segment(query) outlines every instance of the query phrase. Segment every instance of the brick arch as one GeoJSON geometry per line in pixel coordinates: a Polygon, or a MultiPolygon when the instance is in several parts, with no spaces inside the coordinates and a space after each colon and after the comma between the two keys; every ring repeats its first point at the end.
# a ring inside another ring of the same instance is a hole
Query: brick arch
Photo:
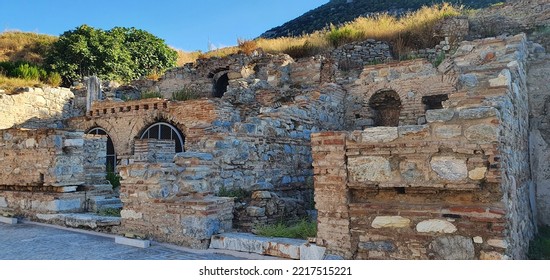
{"type": "MultiPolygon", "coordinates": [[[[181,152],[185,151],[185,142],[187,133],[186,128],[183,124],[173,121],[170,115],[160,114],[152,120],[143,123],[142,127],[139,131],[133,138],[133,140],[139,139],[143,139],[145,132],[150,133],[155,129],[159,129],[153,133],[159,133],[159,136],[163,134],[162,132],[167,129],[167,126],[171,131],[172,139],[175,139],[176,143],[176,152],[181,152]],[[165,115],[166,117],[161,116],[165,115]],[[174,135],[173,133],[177,133],[174,135]]],[[[149,138],[159,138],[153,136],[149,138]]],[[[160,137],[160,139],[166,139],[161,137],[160,137]]]]}
{"type": "Polygon", "coordinates": [[[373,112],[374,118],[373,118],[375,126],[391,126],[395,127],[399,125],[400,117],[401,112],[403,105],[402,101],[398,94],[393,90],[383,89],[385,90],[380,90],[373,94],[369,100],[369,106],[373,112]]]}

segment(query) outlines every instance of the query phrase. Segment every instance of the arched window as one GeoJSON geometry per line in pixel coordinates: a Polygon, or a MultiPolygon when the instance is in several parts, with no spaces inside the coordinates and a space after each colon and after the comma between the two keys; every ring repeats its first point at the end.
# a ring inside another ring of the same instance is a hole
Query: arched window
{"type": "Polygon", "coordinates": [[[214,92],[214,97],[221,98],[227,90],[227,88],[229,84],[229,79],[227,73],[222,75],[215,81],[214,92]]]}
{"type": "Polygon", "coordinates": [[[116,164],[116,155],[113,142],[111,138],[108,134],[103,128],[98,127],[90,129],[87,133],[87,134],[96,135],[106,135],[107,137],[107,147],[106,164],[106,168],[107,172],[112,172],[115,170],[116,164]]]}
{"type": "Polygon", "coordinates": [[[184,139],[183,135],[179,129],[172,125],[168,123],[163,122],[159,122],[153,124],[146,129],[142,134],[140,139],[154,139],[175,140],[175,147],[176,153],[183,152],[184,150],[184,139]]]}
{"type": "Polygon", "coordinates": [[[395,127],[399,125],[399,119],[401,108],[401,101],[398,94],[392,90],[382,90],[377,92],[370,98],[369,102],[369,106],[373,109],[374,113],[374,122],[375,126],[390,126],[395,127]]]}

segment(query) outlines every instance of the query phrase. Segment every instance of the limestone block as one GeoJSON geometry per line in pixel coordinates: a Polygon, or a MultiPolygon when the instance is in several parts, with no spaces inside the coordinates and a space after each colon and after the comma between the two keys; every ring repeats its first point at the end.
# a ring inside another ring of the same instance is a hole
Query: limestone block
{"type": "Polygon", "coordinates": [[[478,84],[478,80],[476,75],[474,74],[461,74],[459,78],[460,83],[465,86],[471,88],[476,87],[478,84]]]}
{"type": "Polygon", "coordinates": [[[453,224],[449,222],[444,220],[435,219],[431,219],[429,220],[421,221],[421,222],[417,224],[416,229],[418,232],[426,233],[430,232],[445,233],[452,233],[457,231],[457,228],[453,224]]]}
{"type": "Polygon", "coordinates": [[[43,201],[32,201],[31,206],[33,210],[40,211],[63,212],[74,211],[78,211],[82,210],[81,207],[81,199],[70,199],[68,200],[58,200],[42,202],[43,201]]]}
{"type": "Polygon", "coordinates": [[[425,179],[423,170],[425,165],[423,161],[419,160],[413,160],[405,159],[407,160],[402,160],[399,165],[401,177],[406,181],[408,182],[412,182],[421,181],[425,179]]]}
{"type": "Polygon", "coordinates": [[[468,172],[468,177],[473,180],[480,180],[484,178],[485,178],[485,176],[487,169],[486,167],[478,167],[468,172]]]}
{"type": "Polygon", "coordinates": [[[133,239],[120,236],[116,236],[115,239],[115,243],[130,246],[140,248],[146,248],[150,247],[150,241],[148,240],[133,239]]]}
{"type": "Polygon", "coordinates": [[[265,208],[253,206],[250,206],[246,208],[247,214],[252,217],[261,217],[265,216],[265,208]]]}
{"type": "Polygon", "coordinates": [[[307,243],[309,244],[300,245],[299,249],[300,251],[300,260],[323,260],[325,255],[326,248],[324,247],[318,246],[314,244],[311,244],[307,243]]]}
{"type": "Polygon", "coordinates": [[[429,136],[430,132],[429,131],[429,126],[427,125],[406,125],[404,126],[399,126],[398,129],[398,133],[400,137],[409,137],[420,138],[424,137],[429,136]]]}
{"type": "Polygon", "coordinates": [[[487,239],[487,244],[494,247],[506,249],[508,246],[508,244],[506,240],[500,239],[489,239],[488,241],[487,239]]]}
{"type": "Polygon", "coordinates": [[[500,253],[493,251],[480,251],[480,260],[505,260],[509,259],[509,257],[500,253]]]}
{"type": "Polygon", "coordinates": [[[459,125],[442,125],[434,128],[434,133],[436,137],[446,139],[456,137],[461,135],[462,133],[462,127],[459,125]]]}
{"type": "Polygon", "coordinates": [[[63,144],[64,147],[82,147],[84,144],[84,139],[66,139],[63,144]]]}
{"type": "Polygon", "coordinates": [[[445,122],[451,120],[454,116],[454,110],[450,109],[434,109],[432,110],[427,110],[426,113],[426,119],[428,123],[435,122],[445,122]]]}
{"type": "Polygon", "coordinates": [[[143,217],[143,213],[140,213],[133,210],[128,210],[123,209],[120,213],[122,219],[142,219],[143,217]]]}
{"type": "Polygon", "coordinates": [[[473,242],[478,244],[482,244],[483,242],[483,238],[480,236],[477,236],[473,237],[473,242]]]}
{"type": "Polygon", "coordinates": [[[512,79],[511,78],[511,74],[509,70],[507,69],[503,69],[496,78],[492,79],[489,80],[490,87],[498,87],[503,86],[510,87],[512,79]]]}
{"type": "Polygon", "coordinates": [[[358,248],[361,249],[370,251],[391,252],[395,251],[396,250],[396,246],[390,241],[369,241],[367,242],[361,242],[358,244],[358,248]]]}
{"type": "Polygon", "coordinates": [[[255,191],[252,195],[252,199],[270,199],[272,196],[270,192],[268,191],[255,191]]]}
{"type": "Polygon", "coordinates": [[[384,182],[388,181],[392,178],[392,174],[390,164],[386,158],[377,156],[364,156],[358,157],[348,158],[348,168],[349,174],[352,180],[356,182],[374,181],[379,182],[384,182]]]}
{"type": "Polygon", "coordinates": [[[486,142],[497,141],[498,135],[497,129],[495,126],[487,124],[480,124],[478,125],[474,125],[467,128],[464,132],[465,137],[470,140],[486,142]]]}
{"type": "Polygon", "coordinates": [[[442,236],[437,238],[430,243],[430,249],[434,252],[436,259],[453,260],[473,260],[475,256],[475,252],[473,243],[471,239],[467,237],[461,236],[442,236]]]}
{"type": "Polygon", "coordinates": [[[190,216],[186,217],[182,217],[181,224],[183,228],[183,235],[191,237],[197,239],[210,239],[212,235],[219,233],[221,228],[221,224],[219,219],[212,217],[201,217],[190,216]]]}
{"type": "Polygon", "coordinates": [[[432,170],[436,172],[439,177],[447,180],[454,181],[459,181],[467,178],[468,174],[467,166],[465,160],[449,156],[442,156],[438,157],[433,157],[430,163],[432,170]]]}
{"type": "Polygon", "coordinates": [[[497,108],[484,106],[485,107],[466,108],[459,111],[459,118],[462,119],[478,119],[491,117],[496,116],[499,114],[498,110],[496,109],[497,108]]]}
{"type": "Polygon", "coordinates": [[[9,217],[0,216],[0,223],[11,224],[11,225],[16,224],[18,223],[18,219],[17,218],[9,217]]]}
{"type": "Polygon", "coordinates": [[[8,205],[5,197],[0,197],[0,208],[4,208],[9,206],[8,205]]]}
{"type": "Polygon", "coordinates": [[[408,227],[410,223],[410,219],[405,218],[400,216],[377,216],[373,221],[371,225],[374,228],[399,228],[408,227]]]}
{"type": "Polygon", "coordinates": [[[371,127],[373,128],[369,128],[365,129],[361,135],[361,142],[365,143],[372,142],[389,142],[394,140],[398,138],[398,128],[396,127],[371,127]]]}

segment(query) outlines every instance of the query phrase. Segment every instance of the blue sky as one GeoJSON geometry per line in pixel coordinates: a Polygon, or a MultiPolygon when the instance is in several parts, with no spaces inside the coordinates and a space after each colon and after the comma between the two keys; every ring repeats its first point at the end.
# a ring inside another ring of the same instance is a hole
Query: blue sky
{"type": "Polygon", "coordinates": [[[144,0],[123,1],[113,0],[91,0],[87,1],[77,0],[0,0],[0,31],[14,30],[34,32],[53,35],[59,35],[82,24],[86,24],[96,28],[107,29],[117,26],[134,27],[145,30],[165,40],[168,45],[188,51],[207,50],[209,42],[217,47],[236,45],[237,38],[252,39],[271,28],[278,26],[308,11],[328,2],[328,0],[201,0],[192,1],[144,0]]]}

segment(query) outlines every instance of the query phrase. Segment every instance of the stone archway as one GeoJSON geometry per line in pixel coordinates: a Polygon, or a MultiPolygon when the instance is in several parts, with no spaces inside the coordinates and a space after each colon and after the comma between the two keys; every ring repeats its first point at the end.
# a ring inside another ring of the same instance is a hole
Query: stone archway
{"type": "Polygon", "coordinates": [[[104,129],[100,127],[94,127],[86,132],[86,134],[97,135],[103,135],[107,136],[106,151],[106,171],[109,172],[113,172],[115,169],[117,165],[117,157],[112,139],[105,129],[104,129]]]}
{"type": "Polygon", "coordinates": [[[221,98],[227,90],[228,84],[229,86],[229,80],[228,75],[229,74],[225,73],[224,74],[218,77],[215,81],[214,88],[214,92],[213,96],[217,98],[221,98]]]}
{"type": "Polygon", "coordinates": [[[385,89],[377,92],[370,98],[369,103],[370,108],[373,110],[374,116],[374,126],[386,126],[395,127],[399,125],[399,119],[402,106],[400,96],[393,90],[385,89]]]}

